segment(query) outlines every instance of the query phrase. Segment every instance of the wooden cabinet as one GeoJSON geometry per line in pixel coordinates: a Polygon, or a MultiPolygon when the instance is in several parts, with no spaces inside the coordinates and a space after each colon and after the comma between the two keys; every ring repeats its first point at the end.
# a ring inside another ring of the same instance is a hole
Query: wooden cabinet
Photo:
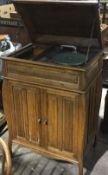
{"type": "MultiPolygon", "coordinates": [[[[91,83],[86,91],[73,91],[57,88],[48,87],[39,84],[31,83],[26,78],[24,82],[18,78],[23,76],[21,75],[17,76],[18,69],[12,74],[10,70],[10,60],[12,66],[13,62],[11,59],[8,58],[4,60],[5,66],[4,76],[6,77],[3,82],[3,95],[4,109],[7,119],[9,130],[9,140],[10,146],[12,142],[18,143],[33,149],[42,154],[46,156],[62,160],[66,160],[70,162],[79,164],[80,175],[82,175],[83,169],[83,162],[84,156],[88,148],[93,145],[96,138],[97,132],[98,113],[100,100],[101,96],[101,68],[100,70],[91,83]],[[7,77],[11,75],[11,78],[7,77]]],[[[16,65],[20,64],[20,62],[18,63],[16,58],[16,65]]],[[[28,72],[31,70],[28,68],[28,72]]],[[[15,65],[15,59],[14,62],[15,65]]],[[[28,73],[27,77],[28,79],[28,73]]]]}
{"type": "Polygon", "coordinates": [[[75,1],[55,1],[57,2],[45,0],[41,1],[35,0],[31,1],[27,0],[28,1],[13,0],[17,10],[21,15],[30,33],[33,44],[24,47],[9,57],[3,59],[3,98],[4,110],[7,119],[9,130],[9,146],[14,142],[31,148],[41,154],[49,157],[67,161],[78,164],[80,175],[83,175],[83,167],[84,157],[90,147],[94,144],[97,133],[98,113],[101,95],[101,83],[102,61],[100,30],[98,7],[98,2],[91,1],[89,2],[85,1],[81,2],[75,1]]]}

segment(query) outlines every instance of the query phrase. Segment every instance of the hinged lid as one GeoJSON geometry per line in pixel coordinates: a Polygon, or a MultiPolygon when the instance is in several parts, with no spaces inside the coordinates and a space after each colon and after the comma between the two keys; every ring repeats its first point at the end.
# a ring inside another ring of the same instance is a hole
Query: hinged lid
{"type": "Polygon", "coordinates": [[[70,0],[54,0],[14,0],[13,2],[17,10],[20,14],[28,30],[31,37],[33,43],[41,43],[64,44],[62,43],[68,44],[72,44],[73,42],[77,44],[84,44],[87,46],[88,44],[93,45],[100,47],[101,47],[101,37],[100,28],[99,15],[98,4],[98,0],[90,0],[86,1],[78,0],[74,1],[70,0]]]}

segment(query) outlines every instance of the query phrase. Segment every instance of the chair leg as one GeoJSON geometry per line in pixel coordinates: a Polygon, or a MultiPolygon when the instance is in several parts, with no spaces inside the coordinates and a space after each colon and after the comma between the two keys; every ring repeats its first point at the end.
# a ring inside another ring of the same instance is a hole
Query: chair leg
{"type": "Polygon", "coordinates": [[[2,175],[5,175],[5,154],[3,149],[3,153],[2,166],[2,175]]]}
{"type": "Polygon", "coordinates": [[[0,144],[2,145],[3,149],[3,157],[2,170],[2,175],[6,175],[4,174],[8,175],[12,175],[12,163],[11,156],[9,148],[4,141],[0,138],[0,144]],[[6,174],[5,171],[5,159],[6,161],[6,174]]]}

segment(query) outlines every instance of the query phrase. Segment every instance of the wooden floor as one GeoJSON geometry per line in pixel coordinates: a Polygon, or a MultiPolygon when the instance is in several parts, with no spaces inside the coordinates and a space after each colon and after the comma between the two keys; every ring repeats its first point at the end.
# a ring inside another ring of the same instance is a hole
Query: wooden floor
{"type": "MultiPolygon", "coordinates": [[[[13,152],[13,159],[12,157],[13,166],[12,164],[13,170],[13,175],[78,175],[78,167],[75,165],[70,164],[66,162],[63,162],[49,159],[33,152],[29,149],[22,147],[18,145],[13,144],[13,148],[12,146],[13,152]]],[[[84,170],[84,175],[108,175],[108,135],[103,135],[101,132],[100,134],[98,142],[98,143],[95,150],[94,149],[90,150],[90,152],[88,155],[85,159],[84,170]]],[[[2,136],[2,137],[6,142],[8,137],[8,132],[5,132],[2,136]]],[[[101,109],[103,109],[103,105],[104,103],[102,101],[101,109]]],[[[100,110],[100,116],[103,114],[102,110],[100,110]]],[[[2,157],[1,152],[0,153],[0,157],[2,157]]]]}

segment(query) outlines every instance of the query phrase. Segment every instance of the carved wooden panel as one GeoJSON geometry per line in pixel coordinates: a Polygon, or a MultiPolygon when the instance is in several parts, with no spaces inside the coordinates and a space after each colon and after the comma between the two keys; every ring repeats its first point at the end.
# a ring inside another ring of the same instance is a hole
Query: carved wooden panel
{"type": "Polygon", "coordinates": [[[40,105],[39,90],[38,88],[32,89],[34,88],[31,88],[27,89],[27,105],[29,120],[28,119],[29,123],[29,140],[30,142],[40,144],[40,131],[39,133],[40,129],[39,126],[41,122],[40,109],[40,105]]]}
{"type": "Polygon", "coordinates": [[[77,129],[75,129],[75,126],[78,122],[78,104],[77,99],[78,95],[75,93],[69,93],[65,94],[65,92],[55,91],[47,91],[48,99],[48,104],[47,102],[48,108],[48,115],[47,113],[48,119],[48,149],[55,152],[58,151],[62,153],[67,154],[76,153],[73,151],[77,150],[77,145],[74,139],[78,140],[77,129]],[[77,111],[76,109],[77,107],[77,111]]]}
{"type": "Polygon", "coordinates": [[[11,107],[13,115],[12,118],[12,123],[13,123],[12,127],[14,131],[14,138],[22,139],[25,140],[29,140],[29,142],[39,144],[40,142],[39,124],[40,114],[39,93],[39,89],[37,88],[30,88],[27,86],[15,84],[12,82],[10,83],[9,83],[11,95],[11,99],[10,103],[13,104],[11,107]]]}

